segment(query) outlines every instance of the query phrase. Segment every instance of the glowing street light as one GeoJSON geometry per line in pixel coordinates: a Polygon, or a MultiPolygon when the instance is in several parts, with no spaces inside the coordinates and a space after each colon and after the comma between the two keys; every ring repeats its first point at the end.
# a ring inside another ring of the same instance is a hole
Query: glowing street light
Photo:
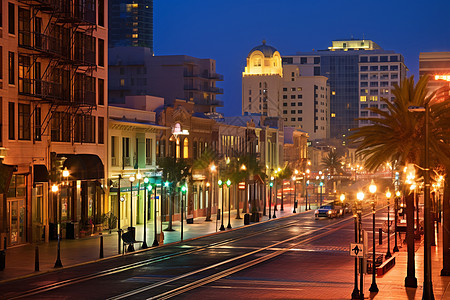
{"type": "Polygon", "coordinates": [[[375,261],[376,263],[375,248],[375,198],[375,194],[377,190],[377,186],[375,184],[373,180],[372,180],[370,185],[369,187],[369,191],[372,195],[372,205],[373,225],[373,246],[372,267],[372,283],[370,288],[369,289],[370,292],[378,292],[379,290],[376,283],[376,268],[375,261]]]}

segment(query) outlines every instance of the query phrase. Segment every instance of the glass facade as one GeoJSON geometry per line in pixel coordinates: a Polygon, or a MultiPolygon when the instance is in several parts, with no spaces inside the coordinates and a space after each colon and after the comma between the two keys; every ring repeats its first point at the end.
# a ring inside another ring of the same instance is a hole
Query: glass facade
{"type": "Polygon", "coordinates": [[[124,1],[116,0],[112,0],[109,4],[109,47],[124,47],[133,46],[150,48],[153,53],[153,0],[128,0],[124,1]]]}

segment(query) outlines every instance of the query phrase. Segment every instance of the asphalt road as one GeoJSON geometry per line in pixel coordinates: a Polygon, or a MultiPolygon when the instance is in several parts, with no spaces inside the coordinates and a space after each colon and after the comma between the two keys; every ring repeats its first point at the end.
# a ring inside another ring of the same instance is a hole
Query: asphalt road
{"type": "MultiPolygon", "coordinates": [[[[91,264],[70,268],[0,285],[1,299],[137,299],[292,299],[348,299],[353,288],[354,260],[349,254],[349,244],[354,238],[354,225],[352,215],[336,219],[314,220],[313,211],[224,232],[177,244],[155,248],[151,250],[91,264]]],[[[364,217],[363,227],[370,228],[371,218],[364,217]]],[[[383,220],[377,223],[378,228],[383,220]]]]}

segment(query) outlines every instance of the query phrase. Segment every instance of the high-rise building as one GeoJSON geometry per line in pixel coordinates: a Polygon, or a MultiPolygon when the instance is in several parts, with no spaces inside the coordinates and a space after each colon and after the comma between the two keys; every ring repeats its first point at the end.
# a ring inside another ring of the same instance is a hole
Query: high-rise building
{"type": "Polygon", "coordinates": [[[116,47],[120,46],[125,47],[133,46],[138,47],[147,47],[153,54],[153,0],[113,0],[109,2],[109,47],[116,47]]]}
{"type": "Polygon", "coordinates": [[[9,245],[44,241],[56,237],[58,229],[62,223],[67,230],[66,237],[75,238],[80,230],[91,229],[91,224],[101,224],[101,216],[109,210],[102,187],[106,185],[105,179],[107,123],[107,47],[108,37],[107,0],[34,1],[2,1],[3,18],[0,23],[4,34],[0,36],[0,55],[3,61],[0,65],[0,153],[0,166],[13,166],[7,177],[0,169],[0,208],[0,240],[6,239],[9,245]]]}
{"type": "Polygon", "coordinates": [[[242,75],[242,114],[247,115],[256,114],[269,117],[279,117],[283,119],[285,126],[294,127],[306,131],[312,140],[329,138],[329,88],[327,84],[328,79],[324,76],[305,75],[300,72],[298,67],[294,65],[281,65],[281,54],[273,47],[268,45],[263,40],[263,44],[252,49],[247,58],[247,65],[242,75]]]}
{"type": "Polygon", "coordinates": [[[428,84],[428,88],[432,91],[443,86],[450,86],[450,52],[421,52],[419,58],[419,76],[429,75],[430,79],[428,84]]]}
{"type": "Polygon", "coordinates": [[[223,89],[216,86],[216,81],[223,81],[223,75],[216,73],[216,62],[212,59],[202,59],[183,55],[153,56],[149,48],[137,47],[118,47],[109,49],[109,79],[110,103],[124,103],[125,96],[149,95],[165,98],[165,104],[173,104],[176,99],[191,101],[195,102],[195,110],[207,113],[213,113],[217,107],[223,106],[223,101],[216,99],[217,95],[223,94],[223,89]]]}
{"type": "Polygon", "coordinates": [[[406,75],[407,70],[402,55],[389,50],[384,50],[371,40],[337,40],[332,42],[332,46],[326,50],[310,52],[300,52],[292,56],[283,56],[283,66],[294,65],[299,67],[300,74],[308,76],[316,76],[321,75],[327,77],[330,89],[330,137],[345,140],[352,128],[365,125],[365,121],[357,121],[358,117],[372,116],[368,109],[370,107],[386,108],[386,104],[381,101],[382,97],[392,101],[391,89],[395,84],[399,84],[406,75]]]}

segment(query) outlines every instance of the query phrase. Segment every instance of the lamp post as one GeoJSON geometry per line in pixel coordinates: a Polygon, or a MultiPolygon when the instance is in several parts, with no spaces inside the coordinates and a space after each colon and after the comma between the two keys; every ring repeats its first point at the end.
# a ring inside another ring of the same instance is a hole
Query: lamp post
{"type": "Polygon", "coordinates": [[[269,195],[269,220],[271,219],[271,215],[272,195],[273,179],[273,177],[271,177],[271,180],[269,184],[270,188],[269,195]]]}
{"type": "Polygon", "coordinates": [[[122,176],[120,173],[118,176],[118,187],[117,196],[118,214],[118,254],[121,254],[121,235],[122,233],[120,221],[121,219],[121,213],[120,215],[121,209],[121,201],[122,203],[121,196],[121,182],[122,176]]]}
{"type": "MultiPolygon", "coordinates": [[[[154,193],[154,240],[152,246],[159,246],[159,243],[157,237],[157,203],[156,194],[157,190],[156,188],[156,184],[155,182],[154,193]]],[[[151,195],[152,186],[150,183],[149,187],[150,195],[151,195]]],[[[149,197],[149,200],[151,200],[151,197],[149,197]]]]}
{"type": "MultiPolygon", "coordinates": [[[[363,243],[362,230],[362,202],[364,199],[365,194],[361,191],[357,193],[357,198],[359,204],[361,204],[357,206],[358,223],[358,227],[359,243],[363,243]]],[[[360,266],[359,264],[360,272],[360,300],[364,300],[363,284],[364,284],[363,272],[364,266],[363,267],[364,262],[364,258],[360,258],[360,266]]]]}
{"type": "Polygon", "coordinates": [[[306,175],[304,179],[305,181],[305,211],[307,211],[311,208],[309,207],[308,209],[308,193],[309,179],[310,169],[307,169],[306,171],[306,175]]]}
{"type": "MultiPolygon", "coordinates": [[[[274,218],[275,220],[276,216],[275,212],[276,210],[276,206],[277,194],[277,190],[275,186],[275,193],[274,206],[272,218],[274,218]]],[[[271,188],[272,190],[273,182],[270,183],[272,184],[271,188]]],[[[274,177],[271,177],[272,180],[274,180],[274,177]]],[[[270,211],[269,214],[270,216],[270,211]]],[[[271,196],[272,198],[272,195],[271,196]]]]}
{"type": "Polygon", "coordinates": [[[61,260],[60,251],[60,238],[61,240],[60,233],[60,219],[61,219],[59,211],[60,206],[57,192],[58,194],[59,189],[58,185],[54,184],[53,184],[51,188],[52,192],[53,192],[53,196],[56,196],[57,211],[56,215],[57,221],[57,237],[58,241],[57,246],[57,258],[55,263],[54,268],[58,268],[63,267],[61,260]]]}
{"type": "Polygon", "coordinates": [[[209,204],[207,209],[207,213],[205,221],[211,221],[211,213],[213,201],[214,189],[214,173],[216,170],[216,166],[212,163],[209,168],[210,168],[211,176],[211,181],[212,185],[211,188],[211,193],[208,192],[209,204]]]}
{"type": "Polygon", "coordinates": [[[144,188],[145,186],[144,193],[144,204],[143,202],[144,208],[144,233],[143,238],[142,249],[147,249],[148,247],[146,240],[146,236],[147,236],[146,232],[147,224],[147,197],[148,191],[151,191],[153,186],[149,185],[148,186],[149,180],[146,176],[144,179],[144,188]]]}
{"type": "Polygon", "coordinates": [[[397,243],[397,234],[398,214],[398,201],[400,197],[401,194],[400,191],[396,191],[395,195],[394,204],[394,213],[395,211],[394,220],[395,224],[394,229],[395,233],[394,238],[395,236],[395,244],[393,250],[394,253],[399,251],[397,243]]]}
{"type": "Polygon", "coordinates": [[[222,193],[221,210],[221,226],[219,230],[222,231],[226,230],[225,229],[223,221],[223,217],[224,201],[224,192],[222,184],[223,184],[222,180],[219,179],[218,184],[218,186],[222,188],[222,193]]]}
{"type": "Polygon", "coordinates": [[[184,209],[184,203],[187,190],[187,186],[185,185],[184,184],[181,188],[182,195],[181,200],[181,209],[180,211],[181,215],[180,219],[181,229],[181,242],[183,239],[183,229],[184,209]]]}
{"type": "MultiPolygon", "coordinates": [[[[351,299],[359,299],[358,280],[358,257],[355,257],[354,279],[354,287],[353,291],[351,295],[351,299]]],[[[355,239],[355,243],[360,243],[359,239],[358,220],[358,211],[357,206],[358,208],[357,202],[355,202],[355,206],[354,213],[353,218],[354,216],[355,239]]]]}
{"type": "MultiPolygon", "coordinates": [[[[297,204],[296,193],[296,177],[295,175],[292,177],[294,184],[294,204],[293,213],[296,213],[297,204]]],[[[299,174],[298,173],[298,172],[299,171],[295,170],[295,174],[299,174]]]]}
{"type": "Polygon", "coordinates": [[[377,186],[375,184],[373,180],[372,181],[369,187],[369,191],[372,195],[372,205],[373,225],[373,246],[372,269],[372,283],[370,288],[369,289],[370,292],[375,292],[376,294],[379,290],[376,283],[376,274],[375,253],[375,198],[375,194],[377,190],[377,186]]]}
{"type": "Polygon", "coordinates": [[[388,239],[387,241],[388,243],[387,248],[387,252],[385,256],[385,258],[389,258],[392,257],[390,250],[390,201],[391,193],[388,188],[386,195],[388,207],[387,218],[387,235],[388,239]]]}
{"type": "MultiPolygon", "coordinates": [[[[132,196],[133,190],[133,182],[135,181],[135,177],[133,175],[129,177],[130,183],[130,211],[131,209],[130,216],[130,226],[128,227],[128,231],[132,231],[133,239],[135,236],[135,234],[133,224],[133,194],[132,196]]],[[[135,250],[134,247],[133,243],[130,243],[128,247],[128,251],[131,252],[135,250]]]]}
{"type": "Polygon", "coordinates": [[[342,216],[346,215],[345,214],[345,206],[344,208],[345,195],[343,192],[340,196],[341,206],[342,204],[342,216]]]}
{"type": "Polygon", "coordinates": [[[230,188],[231,182],[229,178],[226,182],[228,189],[228,218],[228,222],[227,229],[231,229],[232,228],[231,223],[231,203],[230,192],[230,188]]]}

